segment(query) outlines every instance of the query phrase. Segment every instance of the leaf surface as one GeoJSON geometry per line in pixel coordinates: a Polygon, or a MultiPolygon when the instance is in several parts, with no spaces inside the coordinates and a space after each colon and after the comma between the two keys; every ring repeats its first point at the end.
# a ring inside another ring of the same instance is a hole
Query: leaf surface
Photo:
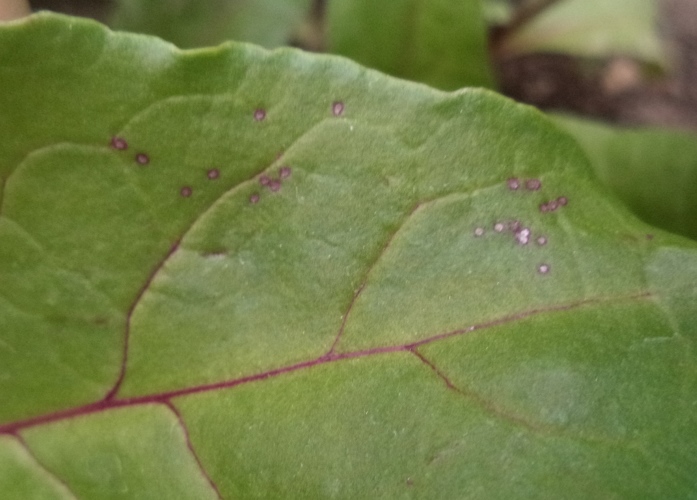
{"type": "Polygon", "coordinates": [[[328,3],[327,22],[329,50],[334,53],[341,54],[367,66],[401,78],[425,83],[444,90],[452,90],[468,86],[493,87],[493,78],[491,73],[487,49],[486,31],[482,6],[479,0],[462,1],[454,0],[395,0],[388,2],[377,2],[369,0],[333,0],[328,3]]]}
{"type": "Polygon", "coordinates": [[[308,13],[311,2],[307,0],[180,0],[173,2],[166,0],[118,0],[110,24],[115,29],[158,36],[183,48],[199,47],[218,44],[227,40],[233,40],[253,43],[270,48],[286,45],[294,33],[299,27],[308,13]]]}
{"type": "Polygon", "coordinates": [[[645,128],[621,128],[566,115],[555,115],[551,118],[577,140],[589,157],[592,165],[600,178],[640,217],[647,222],[673,232],[697,239],[697,138],[693,133],[645,128]]]}
{"type": "Polygon", "coordinates": [[[449,94],[385,76],[342,59],[284,49],[270,53],[246,44],[183,52],[154,38],[112,33],[93,22],[44,14],[0,29],[0,127],[9,137],[0,143],[0,485],[11,485],[8,497],[84,498],[425,497],[489,498],[690,497],[697,493],[696,377],[697,245],[638,221],[597,183],[580,148],[539,112],[480,89],[449,94]]]}

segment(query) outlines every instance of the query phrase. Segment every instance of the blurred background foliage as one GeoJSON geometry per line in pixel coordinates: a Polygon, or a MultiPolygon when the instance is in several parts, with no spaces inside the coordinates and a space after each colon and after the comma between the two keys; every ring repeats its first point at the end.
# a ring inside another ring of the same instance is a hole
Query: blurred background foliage
{"type": "MultiPolygon", "coordinates": [[[[156,35],[186,49],[214,45],[230,40],[249,42],[271,48],[289,45],[308,50],[339,54],[391,75],[448,90],[471,86],[486,87],[550,113],[552,120],[576,138],[600,177],[637,215],[652,224],[697,239],[697,37],[697,2],[693,0],[192,0],[37,0],[29,2],[33,10],[47,9],[94,18],[118,30],[156,35]]],[[[27,0],[0,0],[0,15],[10,19],[28,13],[27,0]]]]}

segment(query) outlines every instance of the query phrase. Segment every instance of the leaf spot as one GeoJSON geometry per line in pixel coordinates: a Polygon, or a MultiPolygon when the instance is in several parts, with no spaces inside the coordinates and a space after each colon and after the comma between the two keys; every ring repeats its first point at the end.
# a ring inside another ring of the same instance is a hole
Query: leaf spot
{"type": "Polygon", "coordinates": [[[474,231],[474,236],[476,237],[480,237],[484,235],[485,233],[485,232],[484,228],[480,227],[476,227],[474,231]]]}
{"type": "Polygon", "coordinates": [[[499,222],[494,225],[494,231],[498,232],[499,233],[503,232],[505,228],[505,226],[503,223],[499,222]]]}
{"type": "Polygon", "coordinates": [[[284,179],[289,178],[292,172],[291,168],[288,166],[284,166],[280,168],[279,173],[279,178],[284,179]]]}
{"type": "Polygon", "coordinates": [[[281,186],[281,182],[276,179],[272,179],[274,180],[271,180],[268,187],[273,192],[277,192],[280,190],[281,186]]]}
{"type": "Polygon", "coordinates": [[[254,113],[254,117],[255,121],[261,121],[265,119],[266,115],[266,111],[261,108],[257,108],[254,113]]]}
{"type": "Polygon", "coordinates": [[[339,101],[335,101],[332,105],[332,112],[334,116],[340,116],[343,114],[344,110],[345,107],[343,102],[339,101]]]}
{"type": "Polygon", "coordinates": [[[538,179],[530,179],[526,181],[525,185],[527,190],[534,191],[538,191],[541,187],[541,181],[538,179]]]}
{"type": "Polygon", "coordinates": [[[126,150],[128,147],[127,141],[121,137],[115,136],[111,138],[111,146],[113,149],[120,150],[126,150]]]}
{"type": "Polygon", "coordinates": [[[568,203],[568,198],[564,196],[561,196],[557,198],[556,203],[560,206],[566,206],[568,203]]]}
{"type": "Polygon", "coordinates": [[[185,198],[187,198],[191,196],[193,191],[191,187],[189,186],[183,186],[180,191],[180,195],[185,198]]]}
{"type": "Polygon", "coordinates": [[[267,186],[271,183],[271,179],[266,175],[261,175],[259,179],[259,183],[263,186],[267,186]]]}
{"type": "Polygon", "coordinates": [[[538,266],[538,271],[539,273],[544,275],[549,273],[550,269],[550,267],[548,264],[544,263],[538,266]]]}
{"type": "Polygon", "coordinates": [[[520,182],[518,178],[509,178],[507,181],[508,188],[511,190],[518,190],[520,186],[520,182]]]}
{"type": "Polygon", "coordinates": [[[217,179],[220,177],[220,173],[219,169],[215,168],[214,168],[207,171],[207,175],[208,179],[213,180],[217,179]]]}
{"type": "Polygon", "coordinates": [[[547,241],[547,238],[544,236],[539,236],[536,241],[539,246],[542,246],[546,245],[547,241]]]}
{"type": "Polygon", "coordinates": [[[518,231],[515,232],[515,238],[518,243],[522,245],[527,245],[529,241],[530,234],[531,232],[529,228],[523,228],[518,231]]]}
{"type": "Polygon", "coordinates": [[[136,162],[141,165],[145,165],[149,164],[150,160],[148,155],[144,153],[138,153],[135,158],[136,162]]]}
{"type": "Polygon", "coordinates": [[[260,196],[258,193],[254,193],[250,196],[249,201],[252,204],[257,204],[260,200],[260,196]]]}

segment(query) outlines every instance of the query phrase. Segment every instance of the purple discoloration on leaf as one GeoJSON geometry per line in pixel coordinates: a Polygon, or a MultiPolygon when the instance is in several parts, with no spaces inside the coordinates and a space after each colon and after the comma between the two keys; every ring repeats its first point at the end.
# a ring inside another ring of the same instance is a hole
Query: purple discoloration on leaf
{"type": "Polygon", "coordinates": [[[289,178],[292,172],[291,167],[287,166],[284,166],[280,168],[279,173],[279,178],[284,179],[289,178]]]}
{"type": "Polygon", "coordinates": [[[343,102],[339,101],[335,101],[332,105],[332,112],[334,116],[340,116],[343,114],[344,110],[345,107],[343,102]]]}
{"type": "Polygon", "coordinates": [[[528,179],[525,184],[527,190],[536,191],[540,189],[541,187],[541,181],[538,179],[528,179]]]}
{"type": "Polygon", "coordinates": [[[566,206],[568,203],[568,198],[564,196],[561,196],[557,198],[556,203],[560,206],[566,206]]]}
{"type": "Polygon", "coordinates": [[[509,178],[507,181],[507,185],[510,190],[518,190],[520,187],[520,180],[517,178],[509,178]]]}
{"type": "Polygon", "coordinates": [[[271,179],[266,175],[261,175],[259,178],[259,183],[263,186],[267,186],[271,183],[271,179]]]}
{"type": "Polygon", "coordinates": [[[220,173],[219,169],[215,168],[214,168],[207,171],[207,178],[211,180],[214,180],[219,178],[220,177],[220,173]]]}
{"type": "Polygon", "coordinates": [[[281,184],[280,180],[274,179],[269,183],[269,189],[273,192],[278,192],[281,188],[281,184]]]}
{"type": "Polygon", "coordinates": [[[181,196],[187,198],[191,196],[193,191],[191,187],[189,186],[185,186],[181,188],[180,193],[181,196]]]}
{"type": "Polygon", "coordinates": [[[257,193],[253,193],[249,198],[249,202],[252,204],[257,204],[260,200],[260,195],[257,193]]]}
{"type": "Polygon", "coordinates": [[[143,153],[139,153],[135,156],[135,160],[138,164],[142,165],[146,165],[149,164],[150,160],[149,156],[147,154],[143,153]]]}
{"type": "Polygon", "coordinates": [[[116,136],[115,136],[111,139],[111,143],[110,143],[112,148],[118,150],[124,150],[128,149],[128,145],[126,140],[123,138],[116,136]]]}
{"type": "Polygon", "coordinates": [[[255,110],[254,115],[254,119],[257,121],[261,121],[265,119],[266,117],[266,112],[263,108],[259,108],[255,110]]]}

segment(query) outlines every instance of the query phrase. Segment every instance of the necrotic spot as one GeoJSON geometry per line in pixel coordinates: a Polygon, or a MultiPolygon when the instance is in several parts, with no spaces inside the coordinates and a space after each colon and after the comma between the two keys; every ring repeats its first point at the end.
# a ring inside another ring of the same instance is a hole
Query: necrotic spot
{"type": "Polygon", "coordinates": [[[256,121],[260,121],[264,120],[266,116],[266,111],[263,109],[259,108],[255,110],[254,114],[254,118],[256,121]]]}
{"type": "Polygon", "coordinates": [[[568,203],[568,198],[564,196],[561,196],[557,198],[556,202],[557,202],[559,206],[566,206],[568,203]]]}
{"type": "Polygon", "coordinates": [[[541,181],[538,179],[530,179],[526,181],[526,188],[529,190],[535,191],[540,189],[541,187],[541,181]]]}
{"type": "Polygon", "coordinates": [[[518,178],[509,178],[507,181],[508,188],[511,190],[518,190],[520,186],[520,182],[518,178]]]}
{"type": "Polygon", "coordinates": [[[279,173],[280,178],[283,179],[289,178],[292,172],[291,168],[288,166],[284,166],[280,168],[279,173]]]}
{"type": "Polygon", "coordinates": [[[181,196],[187,198],[191,196],[192,194],[192,188],[189,186],[185,186],[181,188],[180,192],[181,196]]]}
{"type": "Polygon", "coordinates": [[[274,192],[275,192],[279,191],[281,187],[281,183],[279,180],[275,179],[269,183],[269,189],[274,192]]]}
{"type": "Polygon", "coordinates": [[[213,180],[218,179],[220,175],[220,173],[219,169],[215,168],[208,170],[207,175],[208,179],[213,180]]]}
{"type": "Polygon", "coordinates": [[[126,150],[128,147],[127,141],[124,139],[120,137],[114,136],[111,141],[111,147],[117,150],[126,150]]]}
{"type": "Polygon", "coordinates": [[[344,103],[340,101],[335,101],[332,105],[332,112],[334,116],[339,116],[343,114],[344,108],[344,103]]]}
{"type": "Polygon", "coordinates": [[[258,193],[254,193],[250,196],[249,200],[251,204],[255,204],[259,202],[260,198],[260,196],[258,193]]]}
{"type": "Polygon", "coordinates": [[[259,183],[263,186],[267,186],[270,184],[271,180],[267,175],[261,175],[259,179],[259,183]]]}
{"type": "Polygon", "coordinates": [[[476,227],[474,231],[474,235],[477,237],[483,236],[485,232],[485,230],[481,227],[476,227]]]}
{"type": "Polygon", "coordinates": [[[150,160],[147,154],[143,153],[138,153],[135,158],[136,162],[140,164],[141,165],[146,165],[148,164],[150,160]]]}

